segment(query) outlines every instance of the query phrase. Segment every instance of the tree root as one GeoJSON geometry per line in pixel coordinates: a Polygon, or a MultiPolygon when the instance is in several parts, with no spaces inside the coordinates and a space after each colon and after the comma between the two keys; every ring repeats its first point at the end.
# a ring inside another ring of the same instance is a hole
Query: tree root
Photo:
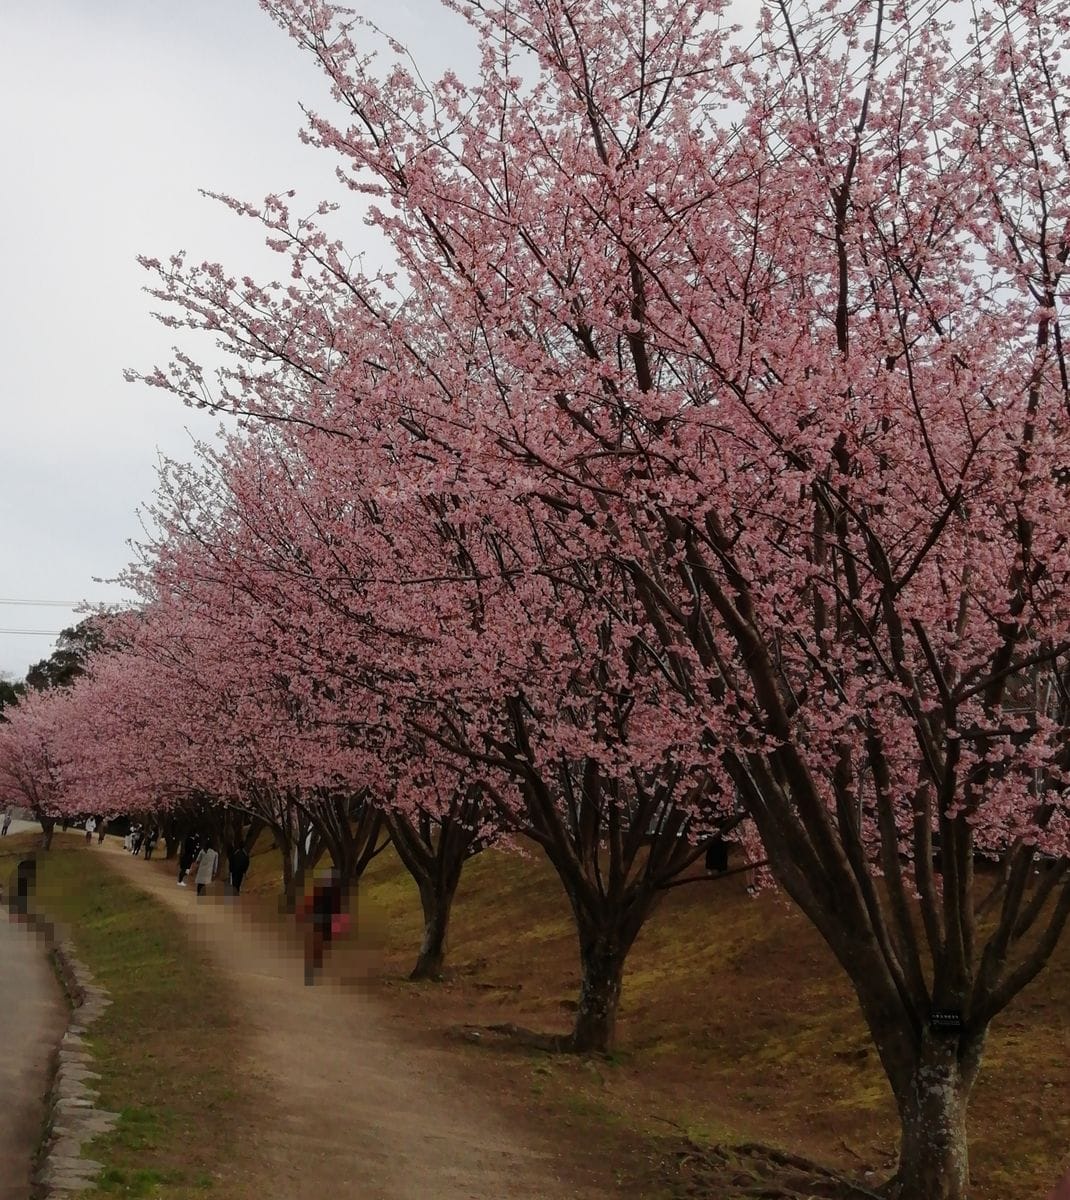
{"type": "Polygon", "coordinates": [[[560,1054],[567,1053],[570,1049],[570,1042],[567,1035],[541,1033],[512,1023],[500,1023],[487,1025],[463,1025],[453,1027],[449,1032],[454,1036],[476,1043],[506,1045],[539,1050],[547,1053],[560,1054]]]}
{"type": "Polygon", "coordinates": [[[546,1034],[510,1023],[500,1023],[487,1026],[489,1032],[496,1034],[525,1047],[537,1049],[552,1053],[563,1053],[569,1049],[569,1039],[566,1035],[546,1034]]]}
{"type": "Polygon", "coordinates": [[[729,1200],[884,1200],[884,1194],[869,1183],[853,1178],[801,1156],[757,1143],[723,1144],[703,1147],[690,1140],[671,1154],[664,1164],[671,1176],[674,1188],[681,1197],[703,1197],[714,1195],[729,1200]]]}

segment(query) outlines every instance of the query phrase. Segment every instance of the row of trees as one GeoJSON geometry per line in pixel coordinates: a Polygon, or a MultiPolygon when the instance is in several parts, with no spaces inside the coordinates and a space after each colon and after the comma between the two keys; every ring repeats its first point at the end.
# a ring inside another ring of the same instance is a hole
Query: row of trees
{"type": "Polygon", "coordinates": [[[1070,388],[1060,322],[1070,241],[1070,158],[1064,109],[1067,26],[1054,4],[978,3],[961,23],[944,3],[766,4],[749,42],[712,0],[489,0],[460,7],[483,51],[479,82],[427,84],[389,40],[377,71],[373,28],[319,0],[261,0],[265,10],[324,66],[338,117],[310,115],[308,138],[340,158],[340,176],[394,250],[397,273],[365,276],[334,234],[334,205],[300,217],[287,194],[255,206],[221,196],[238,215],[261,223],[285,267],[285,282],[258,282],[182,256],[144,260],[167,325],[205,333],[226,353],[213,373],[182,348],[168,368],[130,376],[241,417],[240,432],[163,471],[152,536],[128,575],[141,607],[108,619],[106,645],[73,689],[25,700],[0,734],[0,771],[46,810],[170,808],[212,795],[268,824],[292,863],[321,846],[353,881],[389,838],[417,880],[427,925],[417,974],[441,969],[450,903],[465,859],[492,841],[533,840],[557,870],[575,916],[583,978],[572,1049],[609,1046],[626,954],[658,898],[716,835],[738,840],[813,921],[851,980],[899,1108],[903,1142],[891,1193],[903,1200],[961,1200],[968,1192],[966,1109],[991,1021],[1045,965],[1070,914],[1067,805],[1070,686],[1070,388]]]}
{"type": "Polygon", "coordinates": [[[45,721],[34,731],[26,722],[25,714],[38,706],[28,696],[58,688],[66,688],[84,672],[89,658],[102,645],[102,628],[100,619],[87,619],[62,631],[50,656],[31,665],[24,679],[0,678],[0,807],[14,806],[27,808],[42,825],[45,848],[50,846],[53,829],[60,812],[56,782],[59,760],[47,703],[41,706],[45,721]],[[7,716],[21,701],[23,705],[17,730],[5,730],[7,716]]]}

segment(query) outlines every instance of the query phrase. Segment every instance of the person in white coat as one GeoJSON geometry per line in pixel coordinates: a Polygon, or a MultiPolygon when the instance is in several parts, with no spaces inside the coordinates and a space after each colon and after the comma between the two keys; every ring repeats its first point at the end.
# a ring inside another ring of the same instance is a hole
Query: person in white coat
{"type": "Polygon", "coordinates": [[[208,884],[214,880],[218,869],[219,861],[219,856],[210,840],[199,852],[195,861],[196,874],[195,878],[197,895],[204,895],[208,884]]]}

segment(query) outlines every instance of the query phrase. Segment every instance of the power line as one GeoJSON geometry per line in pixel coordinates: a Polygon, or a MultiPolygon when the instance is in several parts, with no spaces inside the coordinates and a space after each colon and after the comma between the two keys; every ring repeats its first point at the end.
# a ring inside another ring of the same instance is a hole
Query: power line
{"type": "Polygon", "coordinates": [[[33,600],[0,598],[0,605],[15,606],[54,607],[74,608],[84,602],[80,601],[44,600],[33,600]]]}
{"type": "Polygon", "coordinates": [[[0,628],[0,635],[20,635],[37,636],[58,637],[63,631],[26,629],[0,628]]]}

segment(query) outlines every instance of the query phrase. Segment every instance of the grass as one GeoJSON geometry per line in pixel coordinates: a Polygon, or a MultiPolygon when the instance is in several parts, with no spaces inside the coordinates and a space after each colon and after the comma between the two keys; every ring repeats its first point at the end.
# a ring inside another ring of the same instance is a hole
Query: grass
{"type": "MultiPolygon", "coordinates": [[[[231,1200],[241,1195],[239,1181],[229,1175],[241,1129],[241,1105],[235,1103],[237,1081],[225,1069],[242,1037],[241,1025],[228,994],[198,946],[187,938],[178,918],[123,881],[80,845],[81,839],[57,834],[51,852],[38,858],[38,907],[66,927],[77,953],[114,1002],[92,1027],[88,1039],[99,1074],[100,1105],[121,1115],[116,1129],[83,1148],[83,1154],[105,1165],[97,1194],[110,1197],[142,1197],[175,1200],[217,1193],[231,1200]]],[[[11,861],[24,839],[11,839],[21,844],[3,848],[3,857],[11,861]]],[[[0,874],[8,873],[0,860],[0,874]]]]}

